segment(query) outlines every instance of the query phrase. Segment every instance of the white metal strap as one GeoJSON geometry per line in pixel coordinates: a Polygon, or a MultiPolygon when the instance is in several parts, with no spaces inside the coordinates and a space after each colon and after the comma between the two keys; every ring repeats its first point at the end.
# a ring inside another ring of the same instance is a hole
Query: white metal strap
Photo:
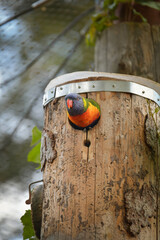
{"type": "Polygon", "coordinates": [[[71,83],[60,86],[54,87],[49,90],[44,94],[43,103],[44,106],[49,103],[52,99],[62,97],[70,93],[81,93],[96,92],[100,92],[104,91],[109,92],[118,92],[135,94],[151,100],[155,102],[160,106],[160,96],[156,91],[152,89],[137,83],[125,81],[115,80],[99,80],[97,81],[88,81],[71,83]]]}

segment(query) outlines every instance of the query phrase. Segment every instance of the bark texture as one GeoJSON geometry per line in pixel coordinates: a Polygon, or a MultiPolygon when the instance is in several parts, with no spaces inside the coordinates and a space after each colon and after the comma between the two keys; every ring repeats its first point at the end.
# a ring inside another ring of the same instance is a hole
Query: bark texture
{"type": "Polygon", "coordinates": [[[102,35],[100,39],[97,41],[95,51],[95,71],[107,72],[118,73],[130,74],[148,78],[160,83],[160,25],[152,26],[146,23],[126,23],[128,22],[114,25],[106,30],[102,35]]]}

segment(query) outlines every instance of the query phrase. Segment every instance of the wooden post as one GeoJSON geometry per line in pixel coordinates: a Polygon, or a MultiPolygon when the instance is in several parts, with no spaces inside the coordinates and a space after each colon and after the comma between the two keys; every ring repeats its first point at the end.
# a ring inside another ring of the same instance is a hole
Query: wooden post
{"type": "MultiPolygon", "coordinates": [[[[83,96],[94,99],[100,104],[102,113],[99,123],[92,129],[88,131],[88,133],[74,129],[69,125],[66,112],[64,97],[57,98],[49,102],[45,107],[45,117],[43,134],[42,139],[42,162],[44,185],[44,194],[42,220],[41,239],[68,240],[86,240],[90,239],[103,240],[127,240],[131,239],[138,240],[158,240],[158,154],[157,127],[159,119],[157,114],[153,114],[154,118],[151,117],[151,109],[154,113],[157,104],[150,100],[130,93],[97,91],[99,92],[89,92],[83,96]],[[86,147],[84,143],[85,139],[90,140],[90,146],[86,147]]],[[[65,75],[56,79],[47,87],[46,92],[52,87],[60,86],[62,91],[65,84],[84,81],[113,80],[120,80],[126,82],[138,82],[142,83],[150,88],[151,86],[160,93],[160,86],[149,80],[131,76],[115,74],[111,74],[89,73],[84,72],[65,75]]]]}
{"type": "Polygon", "coordinates": [[[104,72],[119,73],[135,75],[148,78],[160,83],[160,35],[160,25],[151,25],[147,23],[124,22],[126,23],[116,24],[104,31],[101,37],[97,40],[95,50],[95,70],[97,71],[104,72]]]}

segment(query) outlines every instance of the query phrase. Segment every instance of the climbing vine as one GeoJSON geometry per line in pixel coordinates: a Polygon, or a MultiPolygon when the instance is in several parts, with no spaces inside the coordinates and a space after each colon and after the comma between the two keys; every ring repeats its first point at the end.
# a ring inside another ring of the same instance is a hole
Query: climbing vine
{"type": "MultiPolygon", "coordinates": [[[[41,166],[40,157],[41,139],[41,131],[35,126],[32,130],[32,138],[30,146],[32,147],[28,154],[27,159],[30,162],[32,162],[39,165],[38,166],[37,168],[40,168],[41,166]]],[[[25,214],[20,219],[23,225],[23,239],[26,240],[26,239],[33,240],[37,240],[37,238],[36,238],[32,222],[31,214],[31,210],[26,210],[25,214]]]]}
{"type": "Polygon", "coordinates": [[[92,22],[89,30],[87,34],[86,35],[86,41],[87,45],[93,46],[95,43],[97,37],[101,35],[101,34],[104,30],[112,25],[116,20],[120,20],[117,13],[119,8],[122,3],[127,5],[127,12],[124,17],[124,21],[131,21],[131,17],[132,17],[132,21],[134,21],[134,17],[139,16],[142,22],[147,22],[147,20],[143,15],[143,14],[136,9],[136,5],[146,6],[160,11],[160,4],[159,2],[143,0],[104,0],[103,2],[103,6],[98,9],[97,8],[97,13],[95,13],[92,17],[92,22]]]}

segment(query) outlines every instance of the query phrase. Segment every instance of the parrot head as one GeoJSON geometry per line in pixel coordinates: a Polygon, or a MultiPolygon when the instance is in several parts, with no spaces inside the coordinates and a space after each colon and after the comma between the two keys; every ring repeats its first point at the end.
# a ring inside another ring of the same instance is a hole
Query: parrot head
{"type": "Polygon", "coordinates": [[[79,115],[84,113],[84,102],[82,97],[78,94],[74,93],[71,93],[65,96],[65,101],[67,109],[68,112],[70,116],[74,116],[79,115]]]}

